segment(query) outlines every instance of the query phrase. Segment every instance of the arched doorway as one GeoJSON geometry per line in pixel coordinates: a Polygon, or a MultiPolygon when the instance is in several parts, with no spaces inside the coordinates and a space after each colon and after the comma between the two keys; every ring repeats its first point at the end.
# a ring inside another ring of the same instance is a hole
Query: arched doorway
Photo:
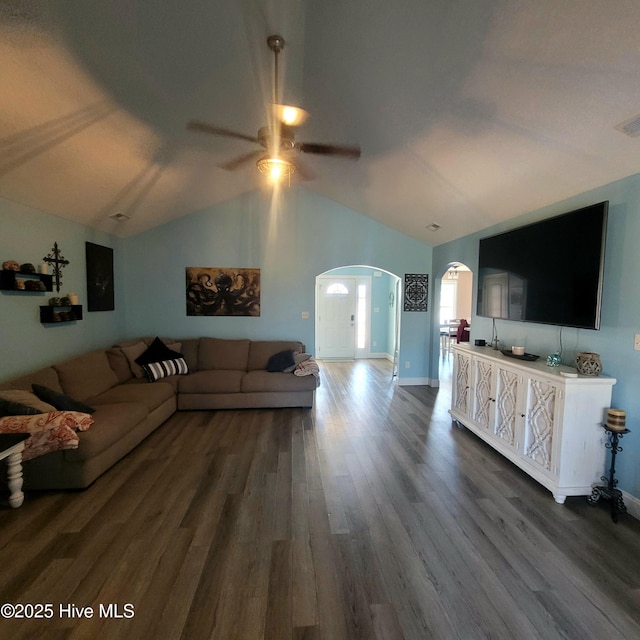
{"type": "Polygon", "coordinates": [[[394,361],[394,374],[399,346],[399,324],[398,301],[400,289],[400,278],[394,274],[375,267],[359,265],[351,265],[330,270],[316,276],[316,328],[315,349],[317,359],[350,360],[360,358],[387,358],[394,361]]]}
{"type": "Polygon", "coordinates": [[[473,272],[464,264],[460,262],[450,262],[441,279],[439,302],[440,341],[440,373],[445,372],[442,363],[451,353],[450,346],[457,341],[458,328],[461,321],[465,320],[470,326],[471,322],[473,298],[473,272]]]}

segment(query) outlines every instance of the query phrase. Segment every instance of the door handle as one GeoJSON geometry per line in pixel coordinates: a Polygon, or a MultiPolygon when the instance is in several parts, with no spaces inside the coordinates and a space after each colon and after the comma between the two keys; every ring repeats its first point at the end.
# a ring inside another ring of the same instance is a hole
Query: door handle
{"type": "Polygon", "coordinates": [[[353,314],[351,316],[351,321],[353,322],[355,318],[353,314]]]}

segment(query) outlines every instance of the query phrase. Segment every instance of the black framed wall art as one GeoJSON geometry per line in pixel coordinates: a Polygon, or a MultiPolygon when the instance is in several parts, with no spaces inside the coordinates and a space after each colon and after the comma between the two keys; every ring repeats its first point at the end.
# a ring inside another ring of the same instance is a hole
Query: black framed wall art
{"type": "Polygon", "coordinates": [[[109,311],[115,309],[114,288],[114,272],[113,249],[90,242],[86,242],[87,305],[88,311],[109,311]]]}
{"type": "Polygon", "coordinates": [[[405,274],[404,285],[404,312],[426,312],[428,305],[428,274],[405,274]]]}
{"type": "Polygon", "coordinates": [[[187,316],[244,316],[259,317],[261,288],[260,283],[260,269],[239,268],[186,267],[186,306],[187,316]]]}

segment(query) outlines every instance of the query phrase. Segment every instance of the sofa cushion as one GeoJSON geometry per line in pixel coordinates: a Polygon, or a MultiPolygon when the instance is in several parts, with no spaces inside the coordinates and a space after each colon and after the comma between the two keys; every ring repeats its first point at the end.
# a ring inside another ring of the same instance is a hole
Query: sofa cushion
{"type": "Polygon", "coordinates": [[[242,379],[241,391],[245,393],[258,392],[281,392],[314,390],[317,385],[317,381],[314,376],[300,377],[295,376],[291,373],[270,372],[259,370],[249,371],[242,379]]]}
{"type": "Polygon", "coordinates": [[[246,372],[231,370],[210,370],[208,371],[199,371],[180,378],[178,385],[179,393],[197,393],[201,394],[206,393],[239,393],[241,390],[241,381],[246,372]]]}
{"type": "Polygon", "coordinates": [[[291,350],[295,352],[304,352],[304,344],[298,341],[283,341],[271,340],[269,341],[252,341],[250,345],[247,369],[248,371],[259,370],[266,370],[269,358],[275,354],[287,350],[291,350]]]}
{"type": "Polygon", "coordinates": [[[200,339],[198,369],[201,370],[236,370],[247,371],[247,366],[250,342],[248,339],[231,340],[205,337],[200,339]]]}
{"type": "Polygon", "coordinates": [[[181,339],[182,347],[182,354],[186,362],[190,372],[198,371],[198,361],[199,339],[181,339]]]}
{"type": "Polygon", "coordinates": [[[53,366],[58,374],[62,391],[80,401],[84,401],[97,395],[118,384],[118,379],[115,373],[111,368],[105,350],[100,350],[87,353],[62,363],[53,366]]]}
{"type": "Polygon", "coordinates": [[[99,405],[118,403],[139,403],[145,406],[149,412],[154,410],[175,394],[173,385],[164,381],[153,384],[147,382],[143,383],[136,383],[132,382],[115,386],[99,395],[90,399],[91,404],[98,409],[99,405]]]}
{"type": "Polygon", "coordinates": [[[133,402],[107,404],[96,406],[96,412],[92,415],[94,422],[90,430],[78,434],[80,443],[77,449],[66,450],[64,455],[67,460],[77,462],[91,459],[107,449],[133,429],[147,417],[148,412],[144,404],[133,402]]]}
{"type": "Polygon", "coordinates": [[[31,392],[33,383],[40,384],[58,392],[63,392],[57,371],[52,367],[48,367],[17,378],[10,381],[10,385],[14,388],[27,390],[31,392]]]}
{"type": "Polygon", "coordinates": [[[110,366],[116,375],[119,383],[123,383],[132,378],[132,372],[128,361],[121,347],[114,346],[106,351],[106,353],[110,366]]]}
{"type": "Polygon", "coordinates": [[[43,401],[33,393],[29,391],[21,389],[8,389],[0,391],[0,415],[31,415],[51,412],[56,410],[55,406],[43,401]]]}
{"type": "Polygon", "coordinates": [[[42,401],[50,404],[60,411],[73,411],[87,413],[91,414],[95,411],[92,407],[65,394],[57,392],[37,384],[32,384],[33,393],[42,401]]]}
{"type": "Polygon", "coordinates": [[[134,377],[140,379],[144,377],[144,372],[140,364],[135,361],[146,352],[148,348],[144,341],[140,341],[134,344],[120,347],[128,363],[130,371],[134,377]]]}

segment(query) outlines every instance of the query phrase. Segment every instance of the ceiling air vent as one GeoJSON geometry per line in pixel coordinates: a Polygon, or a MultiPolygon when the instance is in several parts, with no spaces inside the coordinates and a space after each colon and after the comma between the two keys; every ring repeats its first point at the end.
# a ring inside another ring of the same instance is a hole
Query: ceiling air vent
{"type": "Polygon", "coordinates": [[[626,135],[630,137],[636,137],[640,136],[640,115],[637,115],[615,126],[615,128],[626,135]]]}
{"type": "Polygon", "coordinates": [[[441,225],[435,222],[425,227],[429,230],[434,232],[439,230],[441,227],[441,225]]]}

